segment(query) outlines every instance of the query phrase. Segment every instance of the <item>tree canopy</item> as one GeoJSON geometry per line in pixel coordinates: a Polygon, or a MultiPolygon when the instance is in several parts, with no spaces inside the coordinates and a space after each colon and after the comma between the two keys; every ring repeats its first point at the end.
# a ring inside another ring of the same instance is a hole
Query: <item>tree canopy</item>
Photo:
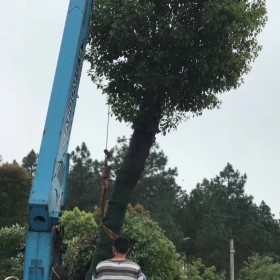
{"type": "Polygon", "coordinates": [[[90,47],[85,58],[91,63],[90,75],[92,79],[107,94],[109,103],[112,107],[113,112],[118,119],[130,122],[135,126],[141,105],[147,101],[156,101],[160,104],[161,112],[160,128],[164,131],[176,126],[186,113],[201,114],[204,108],[211,109],[217,107],[220,103],[218,94],[239,86],[242,80],[242,76],[250,71],[250,64],[256,57],[260,49],[256,38],[266,21],[265,0],[222,0],[204,0],[196,1],[168,0],[156,1],[152,0],[138,1],[132,1],[96,0],[90,36],[90,47]]]}
{"type": "Polygon", "coordinates": [[[72,209],[77,206],[80,210],[93,211],[94,206],[98,204],[100,200],[101,188],[101,182],[102,184],[100,173],[102,163],[96,160],[94,162],[89,151],[87,145],[83,142],[81,145],[76,147],[74,151],[71,152],[71,163],[68,184],[68,190],[67,201],[66,205],[67,209],[72,209]]]}
{"type": "Polygon", "coordinates": [[[15,163],[11,164],[5,163],[0,166],[0,227],[5,226],[10,226],[16,223],[23,225],[27,222],[27,203],[31,186],[32,179],[25,168],[20,167],[19,165],[15,163]]]}
{"type": "Polygon", "coordinates": [[[22,167],[26,168],[29,173],[32,177],[34,177],[37,165],[37,162],[38,156],[33,149],[28,153],[28,155],[23,158],[22,161],[22,167]]]}

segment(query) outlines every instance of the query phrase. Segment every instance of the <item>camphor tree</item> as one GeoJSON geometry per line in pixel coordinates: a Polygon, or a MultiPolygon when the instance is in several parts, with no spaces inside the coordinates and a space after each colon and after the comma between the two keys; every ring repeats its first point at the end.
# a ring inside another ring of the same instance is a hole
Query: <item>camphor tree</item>
{"type": "MultiPolygon", "coordinates": [[[[157,133],[165,133],[173,129],[189,115],[201,115],[204,109],[215,109],[221,104],[219,94],[239,86],[244,75],[249,72],[251,63],[256,57],[260,49],[256,38],[266,21],[265,0],[195,0],[191,1],[175,0],[118,0],[96,0],[89,41],[90,45],[86,57],[91,65],[89,73],[92,79],[107,97],[116,119],[131,123],[133,131],[128,150],[122,165],[117,174],[103,224],[118,234],[123,222],[125,211],[133,190],[143,170],[145,161],[157,133]]],[[[111,256],[111,239],[102,231],[87,279],[90,279],[90,275],[99,261],[111,256]]]]}

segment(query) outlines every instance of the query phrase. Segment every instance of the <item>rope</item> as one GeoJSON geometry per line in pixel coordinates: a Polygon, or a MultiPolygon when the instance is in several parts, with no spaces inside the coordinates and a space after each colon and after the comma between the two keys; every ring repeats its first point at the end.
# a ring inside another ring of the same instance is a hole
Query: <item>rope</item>
{"type": "Polygon", "coordinates": [[[107,151],[108,140],[109,130],[109,126],[110,112],[110,106],[108,103],[108,108],[107,119],[107,123],[106,138],[106,148],[105,148],[107,151]]]}
{"type": "Polygon", "coordinates": [[[57,278],[60,279],[61,279],[57,273],[56,272],[54,268],[52,266],[52,270],[57,278]]]}
{"type": "Polygon", "coordinates": [[[107,225],[101,224],[101,227],[103,230],[107,235],[109,237],[113,240],[114,240],[119,237],[119,235],[111,230],[111,229],[106,226],[107,225]]]}
{"type": "Polygon", "coordinates": [[[103,230],[107,235],[109,237],[113,240],[115,240],[118,236],[118,235],[105,225],[103,223],[105,212],[106,194],[110,184],[109,180],[110,174],[108,163],[108,161],[110,158],[110,153],[107,149],[108,145],[109,127],[110,113],[110,105],[108,104],[107,122],[106,137],[106,147],[104,151],[105,155],[104,165],[102,169],[102,174],[103,184],[101,198],[101,227],[103,230]]]}
{"type": "Polygon", "coordinates": [[[103,230],[107,235],[109,237],[113,240],[114,240],[119,236],[104,224],[103,223],[105,214],[106,194],[109,188],[110,184],[109,178],[110,176],[109,168],[108,164],[108,160],[109,160],[111,155],[107,149],[104,150],[105,155],[105,159],[103,168],[102,169],[102,175],[103,184],[101,198],[101,218],[100,216],[101,222],[101,227],[103,230]]]}
{"type": "Polygon", "coordinates": [[[102,168],[102,172],[101,176],[103,181],[103,184],[101,198],[101,223],[103,222],[104,214],[106,199],[106,193],[108,189],[110,184],[109,180],[110,174],[108,165],[108,161],[110,157],[110,153],[107,149],[108,143],[109,127],[110,111],[110,105],[108,104],[107,120],[106,139],[106,147],[104,151],[105,155],[105,157],[104,164],[102,168]]]}
{"type": "Polygon", "coordinates": [[[103,221],[105,211],[106,195],[108,188],[109,190],[110,182],[109,180],[110,174],[108,163],[108,160],[110,156],[110,154],[108,150],[106,148],[104,151],[105,155],[104,166],[103,164],[101,176],[102,178],[103,184],[101,198],[101,224],[103,221]]]}

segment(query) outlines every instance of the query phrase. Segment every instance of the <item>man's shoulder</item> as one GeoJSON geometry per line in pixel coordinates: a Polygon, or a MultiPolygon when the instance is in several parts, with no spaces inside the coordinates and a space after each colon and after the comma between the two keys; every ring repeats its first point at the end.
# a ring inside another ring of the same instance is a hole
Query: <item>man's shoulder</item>
{"type": "Polygon", "coordinates": [[[109,259],[107,260],[106,260],[99,262],[96,268],[98,269],[99,268],[107,266],[127,266],[134,267],[136,269],[140,269],[140,267],[137,263],[130,260],[119,261],[111,260],[113,259],[109,259]]]}
{"type": "Polygon", "coordinates": [[[110,265],[112,262],[112,261],[108,259],[109,260],[106,260],[102,261],[97,264],[96,269],[98,269],[98,268],[110,265]]]}
{"type": "Polygon", "coordinates": [[[130,265],[135,266],[139,268],[141,267],[137,264],[137,263],[130,260],[126,260],[125,263],[130,265]]]}
{"type": "Polygon", "coordinates": [[[112,263],[112,260],[110,259],[109,259],[99,262],[97,266],[106,264],[111,263],[112,263]]]}

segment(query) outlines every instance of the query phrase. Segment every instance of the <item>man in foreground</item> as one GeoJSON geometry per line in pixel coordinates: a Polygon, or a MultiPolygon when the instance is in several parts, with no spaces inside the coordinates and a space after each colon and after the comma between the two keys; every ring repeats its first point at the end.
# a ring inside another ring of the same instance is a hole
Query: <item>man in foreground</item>
{"type": "Polygon", "coordinates": [[[129,243],[127,239],[122,237],[119,237],[113,241],[113,246],[112,250],[114,258],[107,260],[101,262],[97,265],[95,274],[92,279],[104,280],[112,279],[131,280],[135,279],[140,280],[144,280],[142,272],[140,267],[137,263],[127,260],[126,256],[129,250],[129,243]]]}

